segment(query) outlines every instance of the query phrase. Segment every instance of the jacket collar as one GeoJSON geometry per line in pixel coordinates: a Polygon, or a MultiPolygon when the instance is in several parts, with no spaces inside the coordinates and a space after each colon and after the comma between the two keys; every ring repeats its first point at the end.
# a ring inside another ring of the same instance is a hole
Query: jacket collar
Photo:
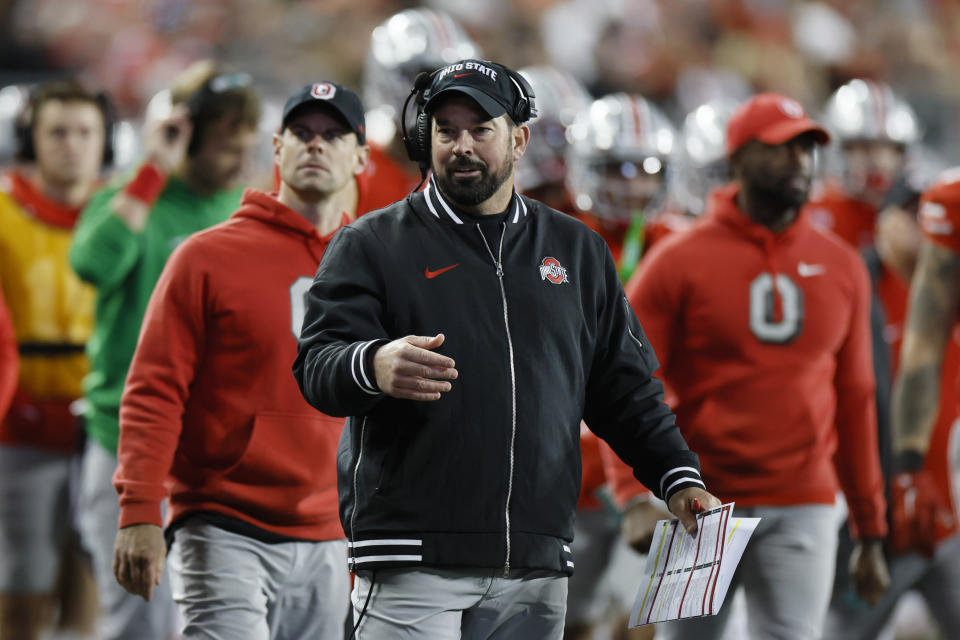
{"type": "MultiPolygon", "coordinates": [[[[442,195],[437,186],[432,173],[429,180],[423,191],[424,201],[430,213],[439,220],[455,224],[464,224],[464,214],[458,214],[442,195]]],[[[526,204],[514,189],[513,197],[509,206],[510,213],[507,217],[507,221],[511,223],[518,223],[526,218],[528,214],[528,208],[526,204]]]]}

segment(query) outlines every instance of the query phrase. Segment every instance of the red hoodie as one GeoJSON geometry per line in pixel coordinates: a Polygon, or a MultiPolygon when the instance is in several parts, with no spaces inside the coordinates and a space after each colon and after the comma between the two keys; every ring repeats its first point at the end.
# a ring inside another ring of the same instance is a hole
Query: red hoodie
{"type": "Polygon", "coordinates": [[[358,177],[358,181],[363,181],[366,195],[364,201],[367,206],[365,210],[370,211],[385,207],[394,202],[403,199],[417,187],[419,180],[419,176],[412,174],[402,165],[391,157],[387,151],[371,144],[369,159],[365,171],[358,177]]]}
{"type": "Polygon", "coordinates": [[[165,479],[172,475],[168,523],[194,511],[215,511],[281,535],[308,540],[326,540],[344,537],[337,513],[336,450],[344,419],[325,416],[304,402],[291,371],[304,310],[304,299],[330,237],[321,237],[304,217],[283,205],[270,195],[248,188],[238,211],[226,222],[192,236],[172,254],[151,297],[121,403],[118,466],[114,479],[121,503],[120,527],[138,523],[161,524],[160,502],[166,496],[165,479]]]}
{"type": "MultiPolygon", "coordinates": [[[[946,348],[941,376],[940,411],[926,454],[925,465],[931,472],[943,496],[947,497],[954,514],[954,521],[950,527],[947,523],[937,523],[937,539],[942,540],[955,533],[960,516],[958,494],[960,486],[954,486],[952,479],[954,464],[950,457],[956,446],[953,441],[960,437],[960,428],[949,418],[960,413],[960,408],[957,404],[960,393],[958,376],[960,372],[960,327],[954,326],[953,336],[946,348]],[[954,402],[953,411],[948,411],[947,402],[954,402]]],[[[954,167],[943,172],[923,194],[919,212],[920,222],[926,239],[955,253],[960,255],[960,169],[954,167]]],[[[901,320],[907,314],[903,308],[900,314],[901,320]]]]}
{"type": "Polygon", "coordinates": [[[804,214],[778,235],[749,219],[736,205],[737,184],[714,191],[706,219],[685,233],[666,238],[642,263],[625,290],[662,365],[662,376],[675,393],[677,422],[691,449],[700,456],[704,481],[716,496],[741,506],[833,503],[839,483],[851,508],[855,535],[872,538],[886,535],[885,509],[877,443],[869,316],[870,288],[867,272],[858,255],[837,239],[813,227],[804,214]]]}

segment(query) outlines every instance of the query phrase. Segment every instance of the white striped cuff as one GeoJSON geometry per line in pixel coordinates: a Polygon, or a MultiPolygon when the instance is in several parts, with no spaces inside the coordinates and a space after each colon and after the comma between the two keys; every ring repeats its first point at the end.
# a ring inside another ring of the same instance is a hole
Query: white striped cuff
{"type": "Polygon", "coordinates": [[[368,373],[365,369],[365,351],[378,340],[372,340],[356,343],[353,347],[353,351],[350,364],[351,374],[355,383],[366,393],[372,395],[378,395],[380,392],[372,381],[376,379],[370,371],[368,376],[368,373]]]}
{"type": "Polygon", "coordinates": [[[668,503],[671,495],[677,491],[692,486],[697,486],[706,489],[699,472],[696,468],[688,466],[676,467],[666,472],[659,481],[660,493],[664,502],[668,503]]]}

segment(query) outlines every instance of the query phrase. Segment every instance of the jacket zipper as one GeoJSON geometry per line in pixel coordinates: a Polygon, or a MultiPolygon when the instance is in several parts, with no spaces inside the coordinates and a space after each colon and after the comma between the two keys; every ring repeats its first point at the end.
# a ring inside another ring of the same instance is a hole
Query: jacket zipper
{"type": "MultiPolygon", "coordinates": [[[[360,465],[362,459],[365,437],[366,417],[364,417],[361,422],[360,447],[355,464],[353,476],[354,506],[351,516],[350,523],[350,541],[356,543],[355,532],[355,522],[357,507],[359,503],[358,494],[358,476],[360,465]]],[[[355,553],[351,548],[351,556],[354,560],[354,571],[356,568],[355,553]]]]}
{"type": "Polygon", "coordinates": [[[508,487],[505,505],[506,543],[506,555],[504,567],[504,577],[508,577],[510,569],[511,543],[511,522],[510,506],[511,502],[515,460],[515,447],[517,428],[517,401],[514,352],[509,322],[508,306],[503,279],[502,252],[506,228],[506,223],[501,223],[502,229],[497,258],[495,257],[479,225],[476,227],[495,266],[502,298],[504,322],[507,339],[510,363],[512,412],[511,418],[512,428],[510,445],[508,487]]]}

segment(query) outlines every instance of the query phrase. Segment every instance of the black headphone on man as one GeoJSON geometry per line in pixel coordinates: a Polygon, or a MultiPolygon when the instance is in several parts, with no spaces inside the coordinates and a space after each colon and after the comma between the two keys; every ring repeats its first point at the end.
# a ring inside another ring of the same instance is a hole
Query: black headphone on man
{"type": "MultiPolygon", "coordinates": [[[[430,166],[430,116],[425,110],[425,106],[430,98],[430,88],[437,73],[447,67],[442,67],[430,73],[422,71],[415,79],[413,88],[404,103],[401,115],[401,126],[403,134],[403,140],[409,159],[418,163],[422,177],[425,178],[430,166]],[[406,123],[406,112],[411,99],[415,100],[417,114],[412,130],[408,130],[406,123]]],[[[518,98],[507,112],[515,124],[521,124],[536,116],[535,94],[531,85],[522,75],[502,65],[497,65],[505,71],[517,90],[518,98]]]]}
{"type": "MultiPolygon", "coordinates": [[[[47,91],[53,84],[42,84],[31,88],[25,107],[17,117],[15,123],[15,136],[17,145],[16,158],[24,162],[33,162],[37,161],[34,139],[37,113],[44,102],[61,98],[47,91]]],[[[102,166],[107,167],[113,163],[115,152],[115,129],[116,125],[115,108],[107,93],[103,92],[90,93],[92,101],[96,104],[102,115],[104,123],[104,140],[102,166]]],[[[66,83],[73,84],[72,81],[53,81],[66,83]]]]}

